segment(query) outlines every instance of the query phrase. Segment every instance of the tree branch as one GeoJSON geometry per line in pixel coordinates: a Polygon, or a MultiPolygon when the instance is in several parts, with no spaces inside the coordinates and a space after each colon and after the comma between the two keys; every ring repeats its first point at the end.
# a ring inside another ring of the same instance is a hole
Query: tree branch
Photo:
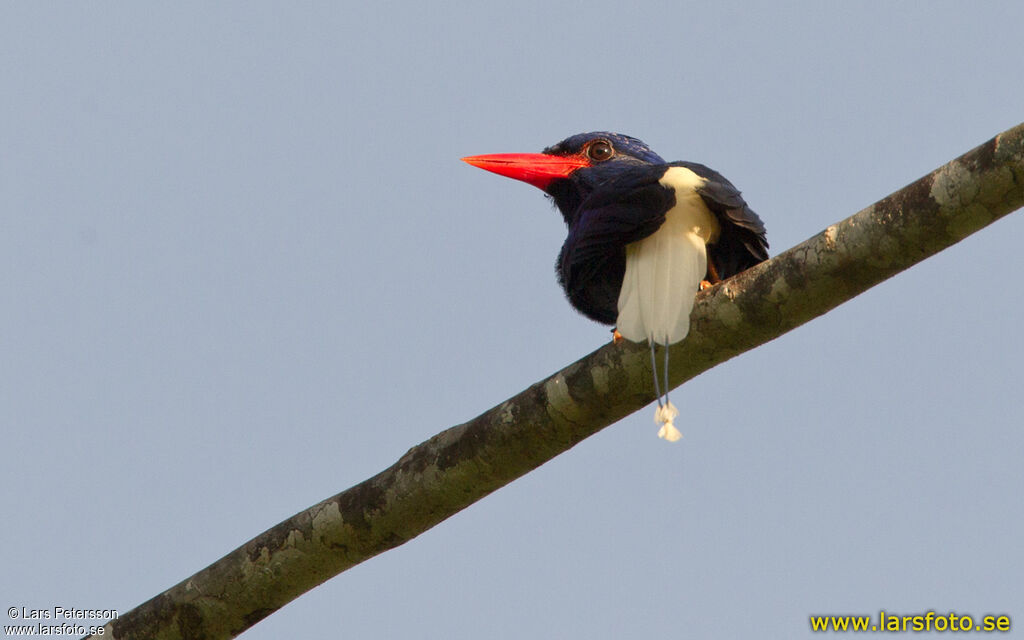
{"type": "MultiPolygon", "coordinates": [[[[470,421],[444,431],[412,449],[387,470],[278,524],[193,576],[106,625],[104,638],[232,638],[301,594],[362,561],[405,542],[653,400],[647,346],[623,343],[605,346],[470,421]]],[[[672,387],[811,320],[912,265],[957,242],[1024,204],[1024,123],[1001,134],[897,192],[776,257],[698,295],[688,339],[672,347],[672,387]]]]}

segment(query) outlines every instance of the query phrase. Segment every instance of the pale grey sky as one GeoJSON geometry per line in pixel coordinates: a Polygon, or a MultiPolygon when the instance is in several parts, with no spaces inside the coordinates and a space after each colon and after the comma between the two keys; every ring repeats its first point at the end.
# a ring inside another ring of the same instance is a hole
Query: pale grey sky
{"type": "MultiPolygon", "coordinates": [[[[0,363],[0,433],[3,439],[0,605],[131,609],[282,519],[385,468],[415,443],[474,416],[601,345],[609,332],[572,311],[555,282],[553,266],[565,228],[539,191],[459,163],[466,154],[539,150],[573,133],[604,128],[638,136],[667,159],[704,162],[732,180],[767,224],[773,256],[1024,119],[1024,9],[1020,3],[524,3],[476,3],[5,3],[0,10],[0,363]]],[[[1018,212],[825,316],[674,391],[684,438],[674,446],[657,439],[648,407],[417,538],[331,580],[252,628],[244,638],[785,638],[809,636],[809,613],[1024,613],[1021,336],[1024,223],[1018,212]]]]}

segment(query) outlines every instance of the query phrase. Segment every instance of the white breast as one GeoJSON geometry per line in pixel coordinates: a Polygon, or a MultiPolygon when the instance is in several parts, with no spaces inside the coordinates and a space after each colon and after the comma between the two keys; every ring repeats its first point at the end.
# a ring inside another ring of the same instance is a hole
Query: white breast
{"type": "Polygon", "coordinates": [[[699,285],[707,270],[706,244],[717,237],[719,224],[695,190],[706,181],[691,170],[681,167],[670,167],[659,183],[675,190],[677,204],[667,213],[665,223],[652,236],[626,246],[626,270],[618,302],[617,329],[623,337],[635,342],[652,341],[661,344],[678,342],[688,334],[689,317],[699,285]]]}

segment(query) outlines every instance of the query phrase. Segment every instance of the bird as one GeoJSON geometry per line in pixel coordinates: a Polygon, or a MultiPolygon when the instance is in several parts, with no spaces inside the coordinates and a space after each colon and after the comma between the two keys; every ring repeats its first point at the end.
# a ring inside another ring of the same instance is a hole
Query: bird
{"type": "Polygon", "coordinates": [[[655,414],[659,437],[675,442],[682,436],[673,423],[679,412],[668,399],[668,346],[684,339],[689,331],[689,318],[697,292],[769,258],[765,225],[730,181],[705,165],[687,161],[667,162],[638,138],[617,133],[598,131],[573,135],[537,153],[503,153],[462,157],[470,165],[533,185],[547,194],[561,213],[569,231],[556,261],[556,276],[570,304],[587,318],[615,327],[615,337],[650,345],[657,408],[655,414]],[[664,400],[660,389],[655,345],[664,346],[664,400]]]}

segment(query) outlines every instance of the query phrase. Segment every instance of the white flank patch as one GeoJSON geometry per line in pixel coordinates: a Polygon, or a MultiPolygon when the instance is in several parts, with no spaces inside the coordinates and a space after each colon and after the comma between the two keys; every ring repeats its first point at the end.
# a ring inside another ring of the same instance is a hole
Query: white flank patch
{"type": "Polygon", "coordinates": [[[656,233],[626,247],[626,270],[618,302],[617,328],[623,337],[635,342],[652,341],[658,344],[672,344],[685,338],[689,329],[689,317],[700,282],[707,272],[706,243],[717,236],[719,230],[717,221],[695,190],[707,180],[684,167],[670,167],[659,182],[675,190],[677,204],[666,214],[666,221],[656,233]]]}

